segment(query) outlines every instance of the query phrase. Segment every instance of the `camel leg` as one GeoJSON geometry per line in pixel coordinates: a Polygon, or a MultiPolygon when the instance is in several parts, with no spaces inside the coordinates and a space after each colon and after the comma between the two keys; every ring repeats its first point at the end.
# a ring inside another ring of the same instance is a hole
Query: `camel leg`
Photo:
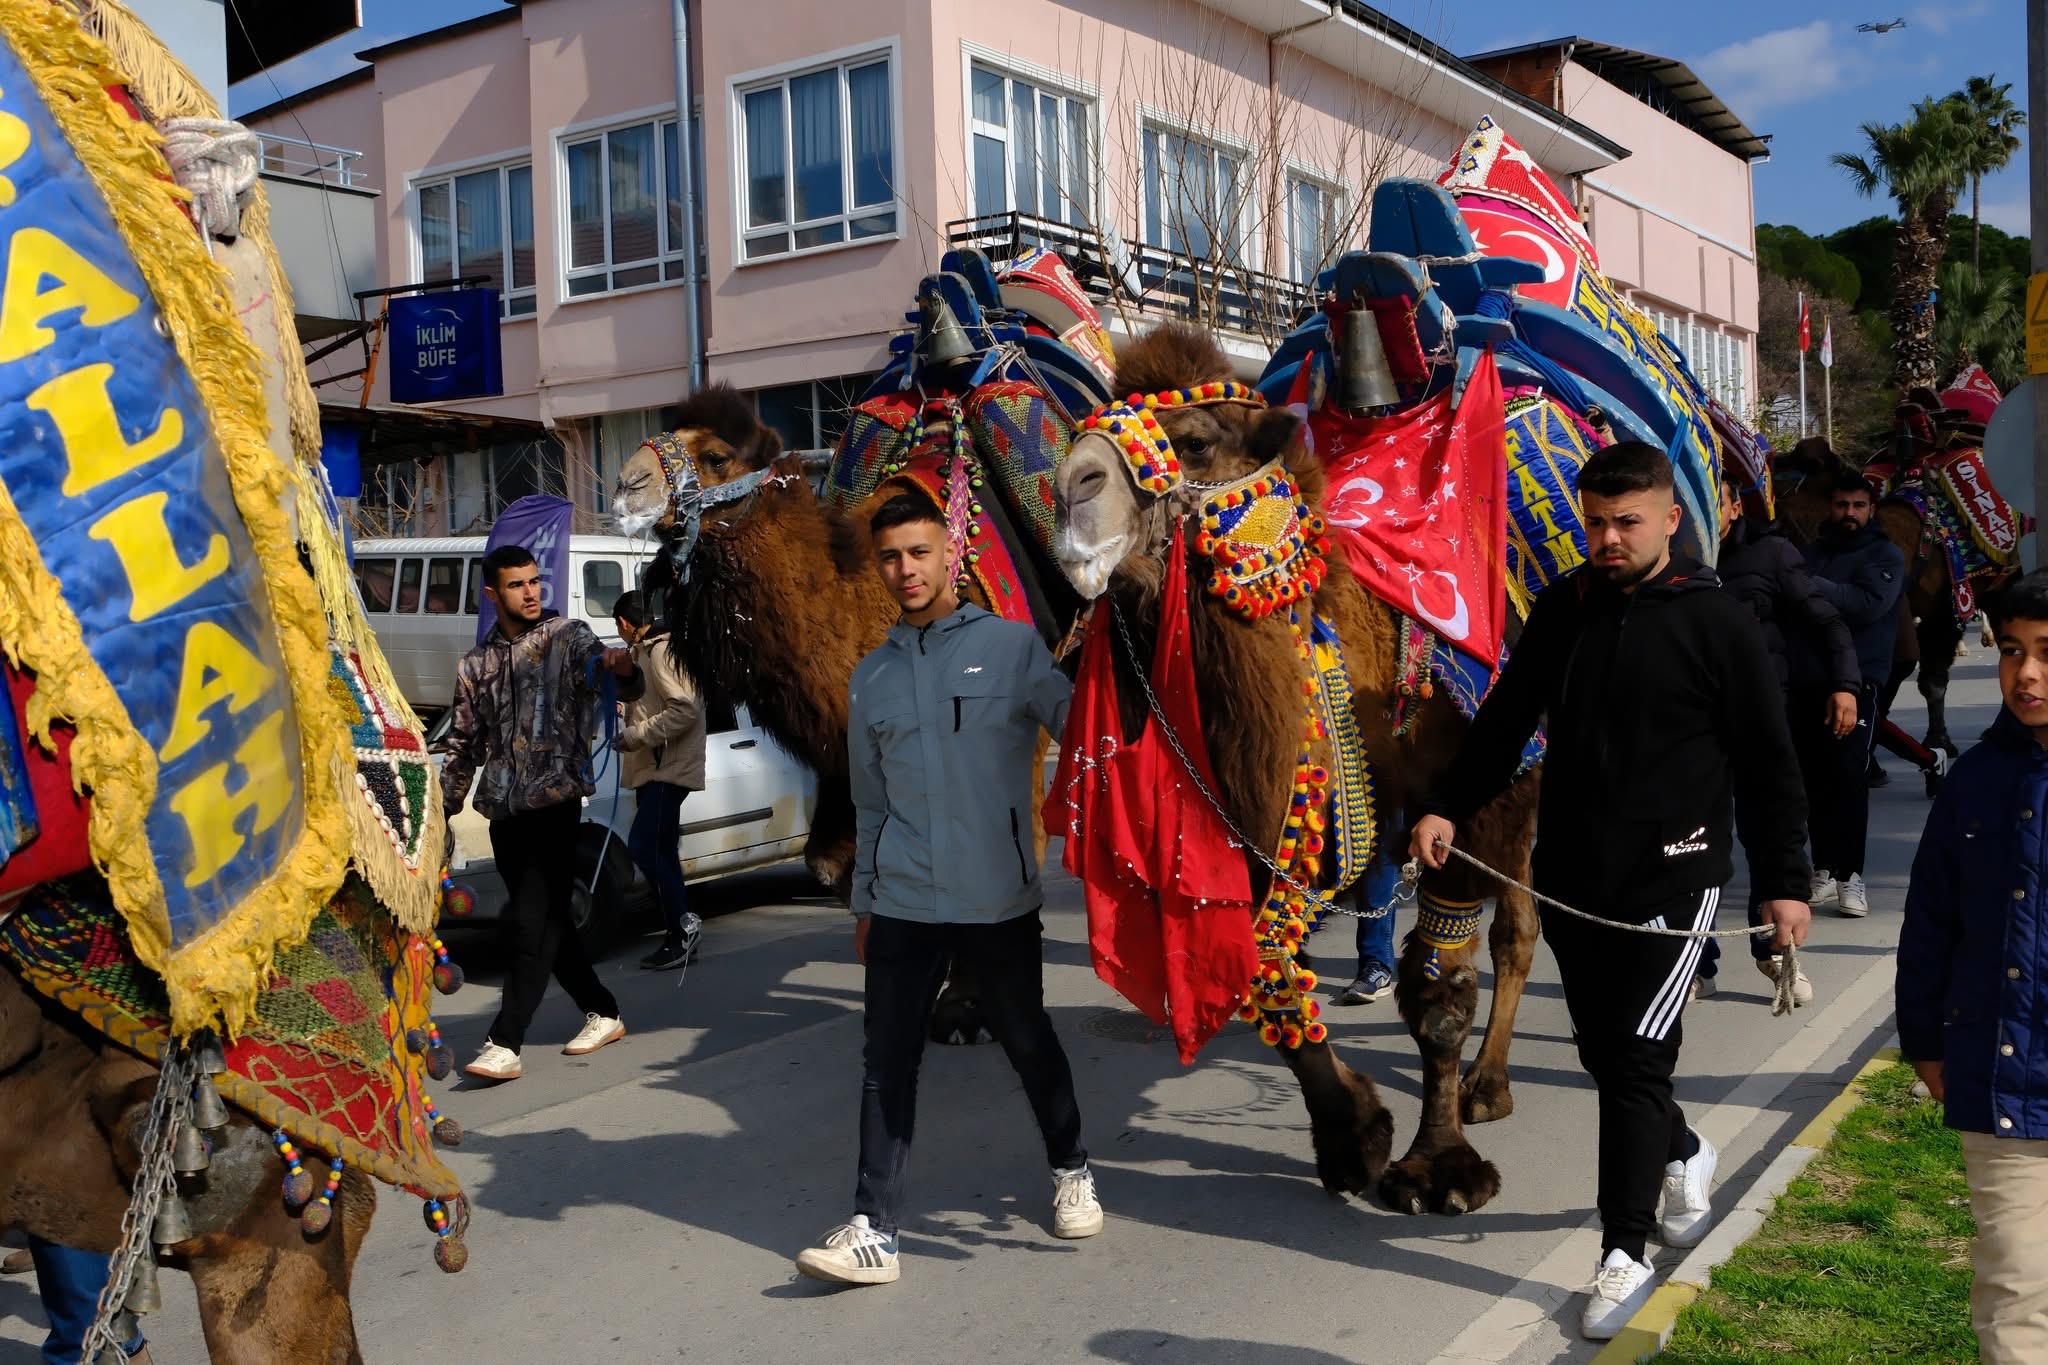
{"type": "MultiPolygon", "coordinates": [[[[1515,1023],[1541,929],[1534,902],[1525,892],[1502,886],[1489,933],[1495,978],[1484,1043],[1461,1084],[1462,1117],[1465,1123],[1483,1123],[1508,1117],[1515,1110],[1507,1064],[1515,1023]]],[[[1533,838],[1534,783],[1529,781],[1527,808],[1530,816],[1520,837],[1498,852],[1498,860],[1483,849],[1476,855],[1527,885],[1530,880],[1529,856],[1533,838]]]]}
{"type": "Polygon", "coordinates": [[[1923,618],[1920,627],[1920,662],[1917,684],[1928,709],[1928,729],[1924,741],[1928,747],[1942,749],[1952,759],[1959,757],[1959,750],[1947,731],[1945,701],[1955,656],[1955,648],[1959,635],[1951,619],[1933,620],[1923,618]]]}
{"type": "Polygon", "coordinates": [[[353,1265],[375,1209],[375,1189],[368,1177],[349,1170],[335,1196],[334,1221],[321,1236],[307,1237],[297,1217],[286,1209],[276,1183],[268,1182],[249,1200],[229,1227],[179,1245],[177,1263],[189,1271],[195,1286],[210,1359],[217,1365],[266,1365],[284,1360],[319,1365],[360,1365],[361,1359],[348,1299],[353,1265]]]}
{"type": "Polygon", "coordinates": [[[820,883],[831,890],[842,905],[850,904],[852,871],[855,855],[855,814],[851,799],[849,779],[843,777],[820,777],[817,781],[815,806],[803,856],[807,868],[820,883]]]}
{"type": "Polygon", "coordinates": [[[1278,1048],[1300,1085],[1311,1120],[1311,1134],[1319,1179],[1332,1195],[1367,1194],[1378,1183],[1390,1156],[1393,1122],[1370,1079],[1348,1067],[1327,1043],[1306,1043],[1295,1049],[1278,1048]]]}

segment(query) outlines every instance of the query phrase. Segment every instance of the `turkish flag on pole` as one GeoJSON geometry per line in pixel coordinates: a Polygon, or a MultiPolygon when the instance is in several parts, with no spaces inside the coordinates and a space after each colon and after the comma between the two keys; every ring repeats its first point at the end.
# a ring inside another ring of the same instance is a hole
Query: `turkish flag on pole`
{"type": "Polygon", "coordinates": [[[1811,348],[1811,334],[1808,308],[1802,292],[1799,296],[1799,351],[1806,354],[1811,348]]]}
{"type": "Polygon", "coordinates": [[[1833,360],[1832,335],[1831,314],[1824,317],[1824,330],[1819,355],[1820,362],[1824,368],[1831,368],[1833,360]]]}

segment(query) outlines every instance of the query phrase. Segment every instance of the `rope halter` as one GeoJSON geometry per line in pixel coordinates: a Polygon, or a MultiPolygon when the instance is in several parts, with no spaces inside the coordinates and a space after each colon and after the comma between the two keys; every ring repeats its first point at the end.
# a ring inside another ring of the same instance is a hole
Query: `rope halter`
{"type": "Polygon", "coordinates": [[[1157,415],[1160,410],[1180,407],[1231,404],[1261,408],[1267,404],[1254,388],[1234,381],[1213,381],[1188,388],[1129,396],[1124,402],[1105,405],[1078,423],[1077,435],[1098,431],[1120,447],[1137,487],[1160,498],[1176,490],[1184,483],[1182,466],[1157,415]]]}

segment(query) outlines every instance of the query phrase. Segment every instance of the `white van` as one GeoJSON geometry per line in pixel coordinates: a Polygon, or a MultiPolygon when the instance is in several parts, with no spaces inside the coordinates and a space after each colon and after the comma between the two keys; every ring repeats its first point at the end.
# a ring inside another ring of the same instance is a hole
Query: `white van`
{"type": "MultiPolygon", "coordinates": [[[[418,714],[430,719],[452,704],[457,664],[475,642],[477,614],[483,606],[481,562],[486,550],[486,536],[366,539],[353,545],[355,576],[369,622],[388,661],[400,691],[418,714]]],[[[545,605],[588,624],[607,643],[618,644],[612,608],[621,592],[637,586],[642,570],[657,548],[652,542],[617,536],[591,534],[571,536],[566,601],[549,601],[545,605]]]]}

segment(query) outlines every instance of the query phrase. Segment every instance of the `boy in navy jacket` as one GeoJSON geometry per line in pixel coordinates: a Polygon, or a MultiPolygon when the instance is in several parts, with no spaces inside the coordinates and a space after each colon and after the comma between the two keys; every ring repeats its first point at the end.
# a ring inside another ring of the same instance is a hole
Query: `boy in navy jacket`
{"type": "Polygon", "coordinates": [[[1912,872],[1898,952],[1896,1011],[1902,1048],[1961,1136],[1978,1235],[1973,1254],[1972,1318],[1986,1365],[2048,1362],[2048,1116],[2048,572],[2034,572],[2011,586],[1992,606],[2004,709],[1982,741],[1957,761],[1929,816],[1912,872]]]}

